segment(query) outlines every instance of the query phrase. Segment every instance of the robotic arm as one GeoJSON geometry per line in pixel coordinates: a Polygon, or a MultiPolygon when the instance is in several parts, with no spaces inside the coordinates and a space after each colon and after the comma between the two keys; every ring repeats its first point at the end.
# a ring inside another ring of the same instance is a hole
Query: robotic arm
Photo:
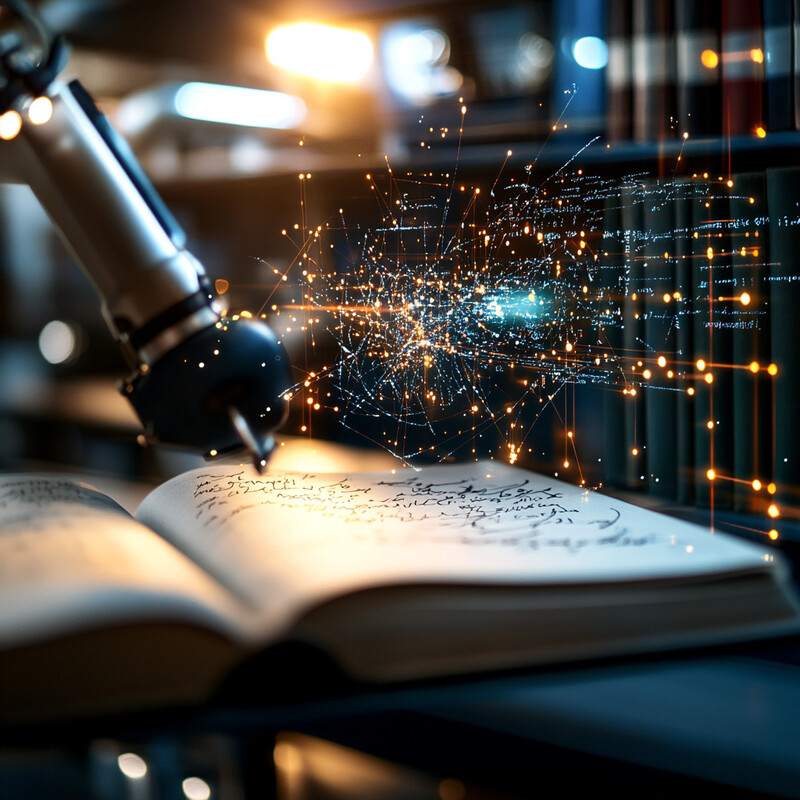
{"type": "Polygon", "coordinates": [[[38,49],[16,32],[0,34],[0,38],[0,159],[12,160],[90,278],[102,300],[105,319],[135,372],[120,387],[135,409],[150,441],[189,447],[211,457],[245,447],[261,472],[273,448],[272,431],[284,421],[289,408],[282,397],[291,384],[289,361],[281,345],[266,324],[250,319],[227,320],[201,264],[185,249],[185,235],[139,167],[126,143],[114,130],[79,83],[61,84],[57,77],[66,61],[66,48],[60,38],[51,39],[27,5],[19,1],[1,3],[41,40],[38,49]]]}

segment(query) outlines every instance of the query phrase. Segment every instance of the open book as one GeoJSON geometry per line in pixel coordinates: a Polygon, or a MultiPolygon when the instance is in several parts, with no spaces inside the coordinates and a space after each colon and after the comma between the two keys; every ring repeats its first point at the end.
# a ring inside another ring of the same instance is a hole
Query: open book
{"type": "Polygon", "coordinates": [[[145,498],[134,519],[109,498],[86,486],[46,476],[0,476],[0,717],[11,720],[190,703],[209,697],[226,677],[256,658],[263,686],[292,678],[271,673],[267,653],[287,643],[301,643],[301,652],[324,652],[343,674],[357,681],[391,682],[730,641],[798,630],[798,609],[785,565],[774,552],[545,477],[491,461],[465,465],[359,474],[256,473],[249,467],[203,467],[168,481],[145,498]]]}

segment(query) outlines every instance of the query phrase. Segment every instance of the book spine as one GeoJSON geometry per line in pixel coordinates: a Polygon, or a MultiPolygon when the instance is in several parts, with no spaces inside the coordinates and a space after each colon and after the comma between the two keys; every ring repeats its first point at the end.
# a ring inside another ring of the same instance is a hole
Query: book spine
{"type": "Polygon", "coordinates": [[[792,54],[793,58],[792,67],[792,85],[794,105],[794,128],[800,131],[800,0],[793,0],[792,11],[792,54]]]}
{"type": "Polygon", "coordinates": [[[763,0],[764,58],[766,82],[765,86],[766,100],[766,117],[767,129],[771,131],[784,131],[794,128],[793,85],[793,62],[792,49],[793,27],[792,0],[763,0]]]}
{"type": "Polygon", "coordinates": [[[606,74],[607,98],[607,139],[612,142],[626,141],[632,139],[632,64],[631,41],[631,18],[632,0],[608,0],[606,25],[608,50],[608,62],[606,74]]]}
{"type": "Polygon", "coordinates": [[[642,344],[644,332],[643,317],[644,304],[642,299],[645,282],[642,264],[643,214],[642,200],[644,187],[639,180],[622,187],[621,195],[622,207],[621,213],[623,232],[625,239],[625,266],[626,274],[623,310],[622,344],[625,409],[624,443],[625,451],[625,469],[621,481],[622,486],[629,489],[642,489],[647,472],[646,451],[643,447],[646,427],[645,408],[633,368],[642,357],[642,344]]]}
{"type": "Polygon", "coordinates": [[[769,211],[769,288],[772,362],[778,368],[773,380],[774,412],[774,450],[773,475],[777,488],[776,500],[779,504],[798,509],[797,488],[800,484],[800,365],[796,335],[798,314],[800,307],[800,283],[798,279],[797,260],[800,253],[800,226],[798,216],[800,197],[800,168],[787,167],[767,170],[767,203],[769,211]]]}
{"type": "Polygon", "coordinates": [[[720,0],[710,0],[700,3],[689,0],[674,0],[676,55],[677,115],[680,132],[687,132],[692,136],[715,136],[721,132],[720,68],[719,64],[720,42],[719,20],[720,16],[720,0]]]}
{"type": "Polygon", "coordinates": [[[734,483],[734,455],[735,419],[733,411],[733,335],[737,319],[736,313],[730,226],[730,189],[724,183],[715,187],[711,208],[715,215],[714,224],[716,229],[713,259],[709,259],[709,306],[714,316],[709,320],[712,344],[710,373],[713,377],[711,388],[711,420],[714,426],[710,431],[713,467],[717,476],[714,480],[712,502],[715,509],[729,509],[733,507],[734,483]]]}
{"type": "Polygon", "coordinates": [[[648,486],[651,494],[673,499],[677,492],[677,464],[674,438],[676,409],[674,392],[666,383],[664,370],[659,363],[659,357],[671,358],[674,348],[674,331],[672,315],[674,305],[673,290],[673,256],[674,206],[670,198],[669,184],[648,180],[646,184],[646,201],[643,205],[643,223],[646,234],[642,254],[644,258],[642,265],[646,286],[643,300],[644,314],[645,349],[642,367],[637,371],[641,373],[642,399],[646,408],[645,419],[648,486]]]}
{"type": "Polygon", "coordinates": [[[603,396],[603,480],[605,484],[618,487],[623,486],[626,467],[625,442],[625,405],[627,398],[624,394],[619,372],[622,367],[623,330],[621,317],[615,313],[620,307],[626,284],[625,247],[620,197],[613,195],[604,200],[604,237],[602,259],[604,306],[613,312],[607,324],[602,327],[601,342],[607,346],[609,358],[607,383],[603,396]]]}
{"type": "Polygon", "coordinates": [[[674,48],[671,7],[665,3],[653,3],[648,0],[633,0],[632,27],[632,61],[634,80],[634,138],[642,143],[673,136],[675,93],[674,48]]]}
{"type": "Polygon", "coordinates": [[[766,197],[766,179],[764,173],[746,173],[735,177],[730,204],[731,242],[736,313],[736,325],[733,331],[733,412],[736,423],[736,435],[734,439],[734,471],[738,481],[734,487],[734,509],[743,512],[763,512],[763,506],[751,483],[757,479],[766,487],[771,477],[771,385],[766,369],[770,359],[769,299],[767,293],[768,236],[766,197]]]}
{"type": "Polygon", "coordinates": [[[689,366],[692,384],[693,412],[693,448],[695,458],[693,472],[695,505],[708,508],[712,500],[711,483],[707,476],[708,470],[713,468],[713,458],[711,433],[707,426],[708,421],[713,418],[711,386],[705,382],[704,365],[711,363],[712,348],[711,308],[709,284],[709,261],[706,253],[715,246],[712,223],[713,217],[709,208],[710,196],[706,191],[692,202],[692,236],[693,246],[692,269],[693,341],[693,353],[692,362],[689,366]]]}
{"type": "Polygon", "coordinates": [[[677,490],[676,499],[680,505],[691,505],[694,501],[694,400],[693,327],[694,323],[693,302],[693,237],[692,212],[696,183],[688,180],[679,182],[675,203],[675,304],[675,346],[673,369],[676,391],[676,423],[675,427],[676,447],[677,490]]]}
{"type": "Polygon", "coordinates": [[[763,113],[764,49],[763,31],[760,13],[760,4],[751,0],[725,0],[722,9],[722,100],[723,132],[726,136],[751,135],[764,125],[763,113]]]}

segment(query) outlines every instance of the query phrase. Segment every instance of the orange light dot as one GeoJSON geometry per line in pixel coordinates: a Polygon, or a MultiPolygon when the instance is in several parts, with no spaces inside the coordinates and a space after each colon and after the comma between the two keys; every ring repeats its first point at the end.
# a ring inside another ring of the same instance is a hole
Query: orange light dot
{"type": "Polygon", "coordinates": [[[712,420],[708,420],[706,424],[707,429],[712,430],[715,426],[715,422],[712,420]]]}
{"type": "Polygon", "coordinates": [[[687,394],[692,397],[695,393],[695,389],[693,387],[689,387],[687,390],[687,394]]]}
{"type": "Polygon", "coordinates": [[[672,296],[668,293],[664,293],[663,297],[663,301],[664,303],[668,303],[670,301],[671,297],[672,296]]]}
{"type": "Polygon", "coordinates": [[[764,55],[763,51],[759,48],[753,48],[750,52],[750,57],[753,62],[758,63],[764,63],[764,55]]]}
{"type": "Polygon", "coordinates": [[[673,293],[673,298],[677,300],[681,300],[682,296],[681,293],[676,291],[676,292],[673,293]]]}
{"type": "Polygon", "coordinates": [[[631,396],[635,396],[637,395],[637,391],[635,388],[631,388],[630,390],[630,394],[631,396]]]}
{"type": "Polygon", "coordinates": [[[751,297],[749,293],[744,292],[740,295],[739,300],[742,305],[749,305],[751,301],[751,297]]]}
{"type": "Polygon", "coordinates": [[[780,512],[776,504],[773,503],[768,507],[767,512],[770,518],[777,518],[780,516],[780,512]]]}
{"type": "Polygon", "coordinates": [[[41,96],[34,99],[28,108],[28,116],[32,123],[39,125],[46,123],[51,119],[53,112],[53,104],[49,97],[41,96]]]}
{"type": "Polygon", "coordinates": [[[564,468],[569,468],[570,464],[571,463],[567,460],[566,459],[563,463],[564,468]]]}
{"type": "Polygon", "coordinates": [[[778,371],[778,368],[776,364],[773,363],[768,366],[767,370],[769,374],[769,375],[773,376],[777,375],[778,371]]]}
{"type": "Polygon", "coordinates": [[[766,137],[766,130],[762,126],[758,126],[755,131],[755,133],[758,138],[762,138],[762,139],[766,137]]]}
{"type": "Polygon", "coordinates": [[[14,110],[8,110],[0,116],[0,139],[7,140],[11,140],[18,134],[21,129],[22,120],[18,112],[14,110]]]}
{"type": "Polygon", "coordinates": [[[666,359],[663,355],[658,358],[657,364],[658,362],[659,367],[663,367],[662,368],[666,366],[666,359]]]}
{"type": "Polygon", "coordinates": [[[729,187],[727,188],[732,188],[734,184],[733,182],[734,181],[729,179],[726,185],[729,187]]]}
{"type": "Polygon", "coordinates": [[[708,260],[712,260],[714,255],[714,253],[713,248],[709,247],[708,246],[706,253],[708,260]]]}
{"type": "Polygon", "coordinates": [[[696,366],[699,371],[704,371],[706,366],[706,362],[704,360],[700,359],[696,362],[696,366]]]}
{"type": "Polygon", "coordinates": [[[632,448],[631,452],[633,456],[637,456],[639,451],[638,452],[638,448],[634,448],[636,447],[632,448]]]}
{"type": "Polygon", "coordinates": [[[707,470],[706,474],[707,480],[711,481],[715,480],[716,476],[715,470],[711,468],[707,470]]]}
{"type": "Polygon", "coordinates": [[[758,372],[760,368],[760,365],[755,361],[754,361],[749,364],[749,370],[754,374],[758,372]]]}
{"type": "Polygon", "coordinates": [[[776,484],[774,483],[769,483],[767,486],[767,490],[770,495],[774,495],[776,493],[777,489],[776,484]]]}
{"type": "Polygon", "coordinates": [[[674,373],[672,370],[668,370],[667,372],[667,376],[668,378],[672,378],[674,377],[674,373]]]}
{"type": "Polygon", "coordinates": [[[774,541],[778,539],[779,538],[779,534],[777,530],[775,529],[771,529],[768,533],[768,537],[772,540],[774,541]]]}
{"type": "Polygon", "coordinates": [[[643,373],[643,377],[646,379],[650,379],[652,375],[651,371],[649,369],[645,369],[643,373]]]}
{"type": "Polygon", "coordinates": [[[714,378],[713,374],[709,373],[704,376],[705,383],[709,384],[713,383],[714,378]]]}
{"type": "Polygon", "coordinates": [[[701,52],[701,62],[703,66],[709,69],[715,69],[719,63],[719,56],[715,51],[708,49],[701,52]]]}
{"type": "Polygon", "coordinates": [[[756,491],[760,491],[762,487],[762,484],[760,480],[756,479],[755,478],[752,482],[752,488],[756,491]]]}

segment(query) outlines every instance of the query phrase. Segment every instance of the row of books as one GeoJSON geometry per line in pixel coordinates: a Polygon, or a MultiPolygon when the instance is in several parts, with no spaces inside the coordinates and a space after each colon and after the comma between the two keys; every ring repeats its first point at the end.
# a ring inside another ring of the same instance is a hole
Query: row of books
{"type": "Polygon", "coordinates": [[[800,38],[800,2],[791,0],[676,0],[654,3],[647,0],[606,0],[606,30],[609,52],[607,72],[607,134],[609,141],[633,141],[647,142],[685,135],[704,137],[748,135],[765,136],[767,132],[800,129],[800,106],[797,102],[800,71],[797,55],[800,38]]]}
{"type": "Polygon", "coordinates": [[[622,325],[607,328],[608,343],[616,356],[625,379],[605,394],[604,478],[607,484],[628,488],[640,488],[684,504],[769,514],[800,505],[800,366],[794,332],[800,301],[800,217],[800,168],[784,167],[737,175],[719,182],[703,176],[667,184],[649,178],[624,185],[619,199],[608,200],[604,225],[604,285],[621,297],[622,325]]]}

